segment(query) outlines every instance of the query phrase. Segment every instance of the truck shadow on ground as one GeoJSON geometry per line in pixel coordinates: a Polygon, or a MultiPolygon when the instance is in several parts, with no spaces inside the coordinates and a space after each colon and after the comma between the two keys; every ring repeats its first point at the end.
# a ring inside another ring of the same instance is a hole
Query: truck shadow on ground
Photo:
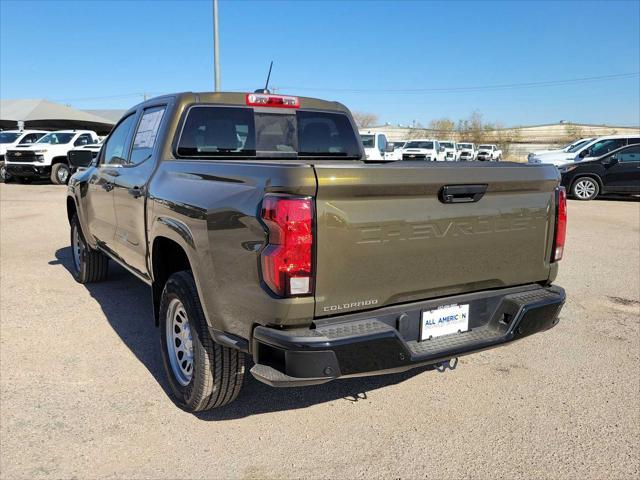
{"type": "MultiPolygon", "coordinates": [[[[153,376],[169,398],[172,398],[166,378],[159,349],[159,333],[153,318],[149,287],[129,274],[125,269],[110,260],[108,280],[100,283],[83,285],[98,303],[110,325],[124,343],[153,376]]],[[[357,402],[367,400],[367,392],[399,383],[425,371],[427,368],[418,368],[402,373],[340,380],[317,386],[290,388],[273,388],[256,381],[249,372],[254,363],[247,354],[245,369],[246,373],[243,387],[236,401],[225,407],[196,415],[200,420],[217,421],[241,418],[263,413],[303,408],[317,404],[335,401],[357,402]]],[[[70,246],[56,250],[54,259],[48,265],[61,265],[71,273],[72,265],[71,251],[70,246]]]]}

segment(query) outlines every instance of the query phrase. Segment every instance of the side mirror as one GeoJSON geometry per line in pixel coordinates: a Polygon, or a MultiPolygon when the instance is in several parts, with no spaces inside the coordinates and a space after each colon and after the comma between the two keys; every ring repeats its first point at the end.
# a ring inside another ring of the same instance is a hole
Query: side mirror
{"type": "Polygon", "coordinates": [[[588,156],[589,150],[590,149],[585,149],[580,152],[579,155],[580,158],[584,158],[588,156]]]}
{"type": "Polygon", "coordinates": [[[76,168],[83,167],[88,167],[92,165],[93,161],[93,152],[90,150],[72,150],[67,154],[68,161],[71,166],[76,168]]]}
{"type": "Polygon", "coordinates": [[[387,143],[385,147],[385,152],[390,153],[394,151],[394,144],[391,143],[387,143]]]}
{"type": "Polygon", "coordinates": [[[607,165],[613,165],[617,163],[618,163],[618,158],[616,154],[610,156],[605,158],[602,160],[602,164],[607,165]]]}
{"type": "Polygon", "coordinates": [[[445,151],[445,147],[441,146],[440,147],[439,152],[443,152],[445,151]]]}

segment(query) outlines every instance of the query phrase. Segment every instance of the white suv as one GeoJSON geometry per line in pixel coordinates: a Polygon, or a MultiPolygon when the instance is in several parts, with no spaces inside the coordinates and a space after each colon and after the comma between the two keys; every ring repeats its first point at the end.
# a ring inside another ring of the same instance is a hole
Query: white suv
{"type": "Polygon", "coordinates": [[[534,158],[541,156],[539,155],[569,153],[574,152],[578,150],[583,146],[595,139],[591,137],[589,138],[582,138],[560,149],[550,150],[545,150],[535,151],[528,154],[528,159],[529,161],[534,158]]]}
{"type": "Polygon", "coordinates": [[[49,132],[39,130],[8,130],[4,131],[0,131],[0,181],[3,182],[10,180],[4,164],[6,151],[17,146],[29,145],[34,143],[49,132]]]}
{"type": "Polygon", "coordinates": [[[7,173],[23,184],[34,178],[50,178],[54,184],[65,184],[68,180],[70,171],[67,159],[67,154],[69,150],[88,144],[98,143],[98,137],[95,132],[87,130],[60,130],[45,135],[32,145],[26,146],[19,145],[12,149],[8,149],[5,158],[5,165],[7,173]]]}

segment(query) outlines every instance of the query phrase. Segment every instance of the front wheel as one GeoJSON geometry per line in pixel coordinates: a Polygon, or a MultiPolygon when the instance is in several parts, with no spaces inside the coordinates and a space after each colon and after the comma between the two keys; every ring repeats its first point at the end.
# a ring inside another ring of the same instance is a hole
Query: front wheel
{"type": "Polygon", "coordinates": [[[588,177],[582,177],[577,179],[574,183],[572,187],[572,192],[573,196],[579,200],[593,200],[598,196],[599,192],[599,185],[597,181],[592,178],[588,177]]]}
{"type": "Polygon", "coordinates": [[[93,249],[87,244],[80,225],[77,214],[73,216],[71,223],[71,243],[73,266],[73,276],[78,282],[83,284],[97,282],[104,280],[107,276],[108,272],[108,258],[102,252],[93,249]]]}
{"type": "Polygon", "coordinates": [[[160,331],[162,356],[170,387],[178,405],[186,411],[195,412],[216,408],[232,402],[237,396],[242,386],[244,375],[244,353],[215,343],[210,335],[199,298],[193,276],[190,271],[182,271],[171,275],[166,284],[162,294],[160,309],[160,331]]]}
{"type": "Polygon", "coordinates": [[[11,175],[8,173],[4,162],[0,162],[0,182],[4,183],[8,183],[11,179],[11,175]]]}
{"type": "Polygon", "coordinates": [[[68,182],[70,175],[70,170],[68,165],[63,163],[53,164],[51,171],[51,179],[52,183],[60,185],[64,185],[68,182]]]}

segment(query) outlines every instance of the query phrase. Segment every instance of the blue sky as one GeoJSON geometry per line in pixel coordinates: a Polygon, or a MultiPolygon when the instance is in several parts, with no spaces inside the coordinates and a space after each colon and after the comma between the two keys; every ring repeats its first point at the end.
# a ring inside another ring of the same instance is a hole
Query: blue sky
{"type": "MultiPolygon", "coordinates": [[[[252,90],[263,85],[270,59],[275,61],[271,84],[283,92],[339,100],[354,110],[377,113],[381,121],[406,124],[414,120],[426,124],[432,119],[446,117],[456,120],[478,110],[488,120],[510,125],[549,123],[560,121],[640,125],[640,76],[549,86],[464,90],[459,88],[599,77],[640,71],[640,1],[576,2],[531,2],[321,1],[274,2],[266,1],[220,1],[221,74],[223,90],[252,90]],[[428,90],[412,94],[392,91],[408,89],[428,90]]],[[[188,90],[199,91],[213,89],[211,1],[100,2],[0,1],[0,98],[43,98],[62,101],[78,108],[127,108],[142,99],[142,93],[157,94],[188,90]]]]}

